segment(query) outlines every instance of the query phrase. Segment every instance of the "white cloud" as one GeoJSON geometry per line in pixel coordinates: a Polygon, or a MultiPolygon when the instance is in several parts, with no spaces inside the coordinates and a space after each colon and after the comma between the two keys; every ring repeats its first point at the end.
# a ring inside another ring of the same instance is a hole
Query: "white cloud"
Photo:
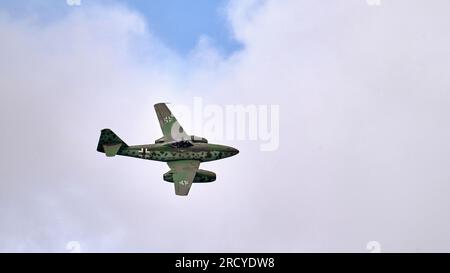
{"type": "Polygon", "coordinates": [[[39,25],[0,16],[0,100],[1,141],[5,144],[1,158],[0,224],[0,249],[4,251],[65,251],[67,241],[80,241],[83,251],[366,251],[366,243],[375,240],[381,243],[383,251],[448,251],[450,223],[447,219],[450,148],[449,141],[450,83],[445,74],[449,67],[448,2],[384,1],[377,7],[356,1],[235,1],[230,4],[229,17],[235,36],[245,47],[226,59],[204,38],[188,58],[179,56],[153,37],[137,13],[119,7],[103,6],[87,10],[79,9],[60,20],[39,25]],[[172,187],[161,180],[167,168],[164,164],[123,158],[108,159],[94,151],[100,128],[111,127],[129,143],[150,143],[160,135],[151,105],[158,101],[189,103],[193,96],[202,96],[207,104],[280,104],[280,150],[263,154],[253,142],[234,142],[242,153],[230,159],[206,164],[201,167],[218,173],[218,181],[208,185],[194,185],[187,200],[174,196],[172,187]]]}

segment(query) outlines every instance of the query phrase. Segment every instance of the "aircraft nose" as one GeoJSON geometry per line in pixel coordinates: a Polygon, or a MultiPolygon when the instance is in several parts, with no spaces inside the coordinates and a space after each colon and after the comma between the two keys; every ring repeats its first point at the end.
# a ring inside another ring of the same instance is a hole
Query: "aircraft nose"
{"type": "Polygon", "coordinates": [[[231,152],[233,156],[239,153],[239,150],[236,149],[232,147],[228,147],[230,148],[230,152],[231,152]]]}

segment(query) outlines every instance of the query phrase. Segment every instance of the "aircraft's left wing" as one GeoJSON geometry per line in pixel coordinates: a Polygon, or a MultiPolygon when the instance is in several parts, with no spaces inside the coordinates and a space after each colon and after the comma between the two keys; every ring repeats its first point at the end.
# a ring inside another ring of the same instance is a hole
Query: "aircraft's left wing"
{"type": "Polygon", "coordinates": [[[191,186],[195,176],[201,162],[197,160],[179,160],[177,161],[171,161],[167,162],[173,173],[173,179],[175,187],[175,191],[176,195],[188,195],[191,186]]]}
{"type": "Polygon", "coordinates": [[[171,112],[165,103],[158,103],[154,105],[154,106],[160,125],[163,135],[164,142],[187,140],[189,139],[189,136],[184,130],[175,117],[171,112]]]}

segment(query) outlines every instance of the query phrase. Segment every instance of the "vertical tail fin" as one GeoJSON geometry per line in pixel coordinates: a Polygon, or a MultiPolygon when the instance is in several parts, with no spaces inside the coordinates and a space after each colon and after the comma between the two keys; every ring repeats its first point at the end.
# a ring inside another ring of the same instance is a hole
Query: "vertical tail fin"
{"type": "Polygon", "coordinates": [[[128,147],[128,145],[115,134],[112,130],[108,129],[102,129],[101,132],[100,138],[98,143],[97,150],[98,152],[102,152],[106,154],[106,156],[115,156],[120,149],[124,147],[128,147]]]}

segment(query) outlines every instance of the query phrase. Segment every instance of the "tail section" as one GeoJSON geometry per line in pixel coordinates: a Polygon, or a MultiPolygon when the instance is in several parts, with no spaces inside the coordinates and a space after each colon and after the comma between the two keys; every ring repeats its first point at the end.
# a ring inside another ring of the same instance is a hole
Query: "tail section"
{"type": "Polygon", "coordinates": [[[128,147],[128,145],[117,136],[112,130],[108,129],[102,129],[97,149],[98,152],[102,152],[106,154],[106,156],[111,157],[116,155],[121,148],[128,147]]]}

